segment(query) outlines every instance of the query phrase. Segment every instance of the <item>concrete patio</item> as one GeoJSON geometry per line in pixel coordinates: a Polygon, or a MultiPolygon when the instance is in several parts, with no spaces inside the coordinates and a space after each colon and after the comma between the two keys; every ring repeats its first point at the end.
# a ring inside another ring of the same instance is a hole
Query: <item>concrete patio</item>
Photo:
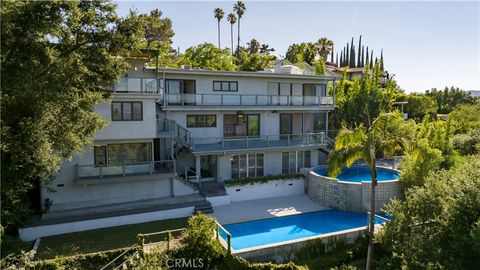
{"type": "Polygon", "coordinates": [[[234,202],[230,204],[214,208],[214,213],[210,215],[216,217],[221,224],[226,224],[235,223],[253,220],[263,219],[284,216],[329,209],[312,201],[305,193],[301,195],[298,195],[272,198],[246,201],[238,202],[234,202]]]}

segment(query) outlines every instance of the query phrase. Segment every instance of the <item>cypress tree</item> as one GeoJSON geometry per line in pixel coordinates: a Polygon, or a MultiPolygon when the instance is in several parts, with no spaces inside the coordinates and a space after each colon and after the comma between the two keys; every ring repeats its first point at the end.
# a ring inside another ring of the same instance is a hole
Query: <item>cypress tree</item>
{"type": "Polygon", "coordinates": [[[338,52],[336,54],[336,59],[335,63],[338,68],[339,65],[339,61],[338,63],[339,59],[338,52]]]}
{"type": "Polygon", "coordinates": [[[371,51],[370,62],[370,68],[373,68],[373,50],[371,51]]]}
{"type": "Polygon", "coordinates": [[[384,66],[383,53],[383,49],[381,50],[380,63],[380,68],[383,72],[384,70],[384,66]]]}
{"type": "Polygon", "coordinates": [[[334,46],[332,46],[332,50],[330,54],[331,54],[331,57],[330,62],[333,63],[334,61],[334,46]]]}
{"type": "Polygon", "coordinates": [[[367,66],[369,63],[369,50],[367,45],[366,54],[366,62],[365,62],[367,66]]]}
{"type": "Polygon", "coordinates": [[[345,62],[346,66],[349,66],[350,62],[349,64],[350,55],[349,48],[349,43],[347,43],[346,54],[345,62]]]}
{"type": "Polygon", "coordinates": [[[343,51],[345,50],[342,50],[340,56],[339,68],[340,67],[344,66],[343,65],[343,51]]]}
{"type": "Polygon", "coordinates": [[[355,53],[355,47],[352,43],[351,47],[350,58],[349,62],[350,60],[350,67],[356,67],[355,58],[356,60],[355,53]]]}
{"type": "Polygon", "coordinates": [[[350,57],[349,61],[350,63],[349,62],[350,67],[355,67],[355,58],[354,41],[354,37],[352,37],[351,41],[350,45],[351,43],[350,50],[351,50],[350,53],[350,57]]]}
{"type": "Polygon", "coordinates": [[[361,67],[362,66],[361,59],[361,51],[362,47],[361,42],[362,37],[361,34],[359,38],[358,51],[357,66],[357,67],[361,67]]]}
{"type": "Polygon", "coordinates": [[[364,47],[365,46],[362,46],[361,53],[361,66],[359,67],[364,67],[365,63],[364,47]]]}

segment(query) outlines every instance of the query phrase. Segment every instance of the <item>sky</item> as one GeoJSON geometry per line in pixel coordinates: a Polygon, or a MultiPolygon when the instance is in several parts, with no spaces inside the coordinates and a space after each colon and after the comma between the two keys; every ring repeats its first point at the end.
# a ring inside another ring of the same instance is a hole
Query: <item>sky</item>
{"type": "MultiPolygon", "coordinates": [[[[379,56],[382,49],[386,69],[394,75],[401,88],[408,92],[423,92],[434,87],[441,88],[453,86],[468,90],[480,90],[480,1],[460,2],[433,1],[423,2],[396,2],[392,1],[376,2],[354,1],[350,2],[310,1],[305,2],[301,1],[290,2],[284,1],[245,1],[247,10],[241,21],[240,29],[241,43],[245,44],[253,38],[274,48],[276,56],[284,56],[290,44],[315,41],[322,37],[327,37],[334,41],[335,45],[342,47],[354,37],[358,48],[358,37],[362,34],[362,44],[374,50],[374,54],[379,56]]],[[[230,25],[226,19],[226,15],[233,11],[234,1],[115,1],[118,5],[117,13],[121,16],[126,16],[132,7],[141,13],[147,13],[151,10],[157,8],[163,12],[163,16],[172,19],[174,34],[172,46],[182,52],[189,47],[205,42],[217,43],[217,22],[213,14],[214,8],[220,7],[225,11],[225,17],[221,22],[221,46],[230,48],[230,25]]],[[[236,40],[237,30],[235,24],[234,31],[234,40],[236,40]]]]}

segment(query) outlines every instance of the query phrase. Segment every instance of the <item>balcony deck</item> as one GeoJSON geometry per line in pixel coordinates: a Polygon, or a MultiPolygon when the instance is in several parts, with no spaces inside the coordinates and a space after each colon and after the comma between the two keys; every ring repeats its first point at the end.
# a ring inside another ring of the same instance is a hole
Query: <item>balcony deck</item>
{"type": "Polygon", "coordinates": [[[275,135],[251,137],[219,138],[192,138],[192,151],[195,153],[203,153],[233,151],[259,149],[284,148],[313,147],[327,146],[328,140],[324,133],[309,133],[307,134],[275,135]]]}
{"type": "Polygon", "coordinates": [[[253,106],[262,107],[260,106],[288,107],[303,106],[330,107],[334,106],[333,97],[327,96],[315,96],[267,95],[230,94],[165,94],[163,104],[166,107],[174,107],[178,106],[182,107],[195,106],[253,106]]]}

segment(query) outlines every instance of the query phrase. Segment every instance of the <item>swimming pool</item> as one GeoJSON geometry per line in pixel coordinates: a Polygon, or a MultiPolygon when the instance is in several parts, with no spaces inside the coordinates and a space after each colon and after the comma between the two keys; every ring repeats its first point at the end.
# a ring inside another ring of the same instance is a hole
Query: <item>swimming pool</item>
{"type": "MultiPolygon", "coordinates": [[[[231,240],[232,248],[236,250],[260,246],[292,240],[315,236],[339,231],[362,227],[367,225],[367,215],[364,213],[357,213],[335,210],[320,211],[261,220],[250,221],[246,222],[224,225],[224,227],[232,236],[231,240]]],[[[376,224],[384,223],[382,219],[376,218],[376,224]]],[[[222,238],[226,239],[226,235],[222,234],[222,238]]]]}
{"type": "MultiPolygon", "coordinates": [[[[349,167],[351,168],[344,167],[341,172],[337,177],[340,181],[353,182],[371,181],[370,168],[366,167],[356,166],[349,167]]],[[[399,173],[396,171],[377,167],[377,181],[384,181],[397,180],[399,177],[399,173]]],[[[313,170],[316,173],[323,176],[327,176],[327,167],[320,167],[313,170]]]]}

